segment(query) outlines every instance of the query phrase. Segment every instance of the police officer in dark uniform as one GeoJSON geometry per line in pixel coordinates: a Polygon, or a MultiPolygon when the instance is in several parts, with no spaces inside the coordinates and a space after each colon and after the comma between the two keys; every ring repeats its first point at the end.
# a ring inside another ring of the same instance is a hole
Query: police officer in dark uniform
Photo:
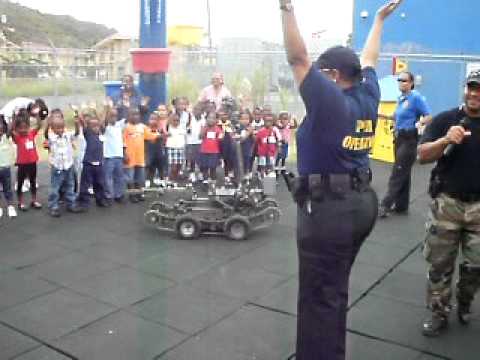
{"type": "Polygon", "coordinates": [[[360,60],[351,49],[339,46],[325,51],[313,65],[310,61],[305,44],[301,36],[290,0],[280,0],[287,57],[306,108],[307,115],[297,132],[298,160],[299,177],[293,181],[292,193],[298,206],[297,225],[297,236],[299,259],[299,288],[297,342],[296,360],[341,360],[345,358],[346,315],[350,271],[360,247],[373,228],[378,210],[377,196],[369,185],[371,177],[368,154],[371,149],[380,98],[379,86],[374,68],[378,60],[381,36],[384,20],[397,8],[401,1],[393,1],[379,9],[360,60]]]}
{"type": "Polygon", "coordinates": [[[424,247],[424,255],[429,265],[427,285],[427,306],[432,311],[423,324],[422,333],[426,336],[437,336],[447,328],[451,307],[452,283],[460,247],[462,251],[462,257],[456,291],[457,305],[457,316],[460,323],[466,325],[470,320],[471,304],[476,292],[480,289],[480,115],[480,70],[469,74],[466,81],[465,92],[465,103],[459,108],[455,108],[438,114],[427,128],[418,149],[419,160],[423,163],[438,162],[432,172],[429,192],[432,197],[429,219],[424,247]]]}

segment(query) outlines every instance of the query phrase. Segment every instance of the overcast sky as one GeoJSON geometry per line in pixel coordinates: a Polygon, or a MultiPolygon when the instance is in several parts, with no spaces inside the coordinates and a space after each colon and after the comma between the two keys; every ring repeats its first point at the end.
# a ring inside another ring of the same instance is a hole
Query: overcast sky
{"type": "MultiPolygon", "coordinates": [[[[259,37],[265,40],[281,42],[281,31],[278,4],[278,0],[210,0],[212,11],[212,28],[214,40],[227,37],[259,37]]],[[[20,4],[46,12],[56,14],[66,14],[71,15],[79,19],[103,24],[116,29],[123,34],[130,35],[138,35],[140,0],[16,0],[20,4]]],[[[352,28],[352,0],[321,1],[317,0],[294,0],[295,6],[302,32],[305,37],[311,37],[312,33],[327,30],[323,35],[325,38],[346,39],[352,28]]],[[[206,0],[167,0],[169,25],[189,24],[202,26],[206,27],[206,0]]]]}

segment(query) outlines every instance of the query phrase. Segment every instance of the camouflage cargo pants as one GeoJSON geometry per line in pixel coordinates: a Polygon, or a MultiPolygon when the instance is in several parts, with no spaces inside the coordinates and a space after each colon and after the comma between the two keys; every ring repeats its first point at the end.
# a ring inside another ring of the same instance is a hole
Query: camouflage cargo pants
{"type": "Polygon", "coordinates": [[[428,273],[427,300],[427,306],[433,311],[446,316],[450,311],[450,302],[452,295],[452,280],[460,248],[463,256],[463,261],[460,266],[459,279],[457,283],[457,301],[470,303],[480,286],[480,273],[478,269],[480,264],[480,202],[466,203],[448,196],[442,193],[431,203],[430,219],[427,225],[427,235],[425,240],[424,253],[425,258],[430,265],[428,273]]]}

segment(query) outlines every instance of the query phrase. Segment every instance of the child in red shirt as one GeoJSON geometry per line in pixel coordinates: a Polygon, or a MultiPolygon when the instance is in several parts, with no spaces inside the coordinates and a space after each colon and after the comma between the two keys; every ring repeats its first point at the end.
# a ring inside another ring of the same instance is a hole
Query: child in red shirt
{"type": "MultiPolygon", "coordinates": [[[[37,116],[36,128],[30,129],[30,115],[27,109],[21,109],[13,116],[12,125],[12,137],[14,142],[17,146],[17,155],[16,164],[18,168],[17,177],[17,188],[18,206],[21,211],[27,211],[28,209],[23,201],[22,188],[25,180],[28,178],[30,182],[31,200],[31,207],[35,209],[41,209],[42,205],[37,200],[36,177],[37,179],[37,163],[39,159],[36,147],[35,139],[42,125],[41,118],[37,116]]],[[[32,110],[32,114],[39,115],[40,108],[32,110]]]]}
{"type": "Polygon", "coordinates": [[[202,143],[200,149],[200,157],[199,162],[201,171],[205,180],[209,178],[215,180],[216,178],[216,169],[219,164],[221,147],[219,147],[224,136],[223,132],[219,126],[217,126],[217,121],[215,113],[212,112],[207,115],[206,126],[202,128],[201,133],[202,143]]]}
{"type": "Polygon", "coordinates": [[[256,140],[258,160],[258,170],[262,176],[269,172],[273,170],[274,165],[277,152],[278,145],[281,140],[281,136],[277,128],[273,127],[274,119],[274,114],[270,114],[264,117],[264,127],[260,130],[258,132],[256,136],[256,140]]]}

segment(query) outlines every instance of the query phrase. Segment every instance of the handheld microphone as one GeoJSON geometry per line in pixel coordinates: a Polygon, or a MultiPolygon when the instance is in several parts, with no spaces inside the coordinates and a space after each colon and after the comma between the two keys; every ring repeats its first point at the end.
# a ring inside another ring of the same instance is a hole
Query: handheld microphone
{"type": "MultiPolygon", "coordinates": [[[[443,155],[447,157],[451,155],[451,154],[454,150],[458,144],[456,144],[450,143],[444,150],[443,155]]],[[[459,124],[459,126],[462,126],[466,131],[469,124],[470,121],[469,118],[465,117],[463,118],[462,118],[459,124]]]]}

